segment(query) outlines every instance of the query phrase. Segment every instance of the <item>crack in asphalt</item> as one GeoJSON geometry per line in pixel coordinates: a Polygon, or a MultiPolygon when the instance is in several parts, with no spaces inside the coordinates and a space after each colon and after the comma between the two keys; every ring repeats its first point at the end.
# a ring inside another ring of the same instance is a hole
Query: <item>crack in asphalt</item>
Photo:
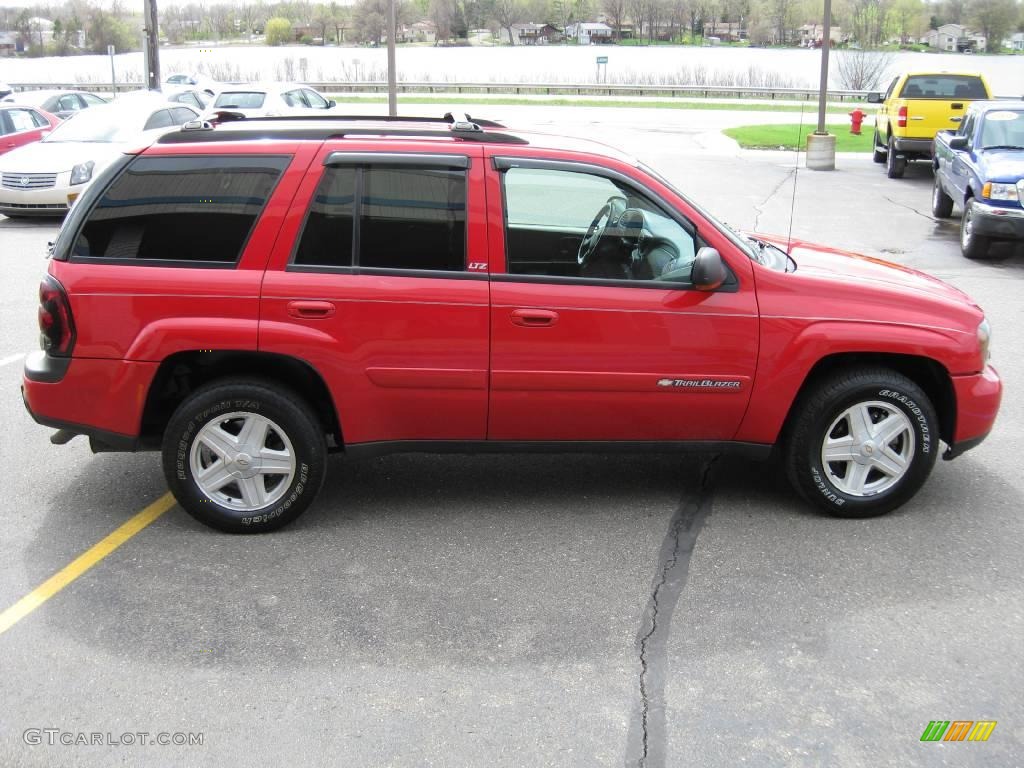
{"type": "Polygon", "coordinates": [[[698,491],[683,494],[662,544],[659,560],[660,566],[652,586],[651,595],[645,610],[638,638],[639,657],[641,669],[639,679],[640,708],[638,721],[634,719],[630,742],[640,754],[635,761],[627,760],[627,766],[634,765],[640,768],[657,768],[665,765],[665,714],[664,691],[667,661],[667,642],[672,616],[688,577],[689,565],[697,538],[710,511],[712,498],[711,475],[718,454],[703,462],[698,491]]]}
{"type": "Polygon", "coordinates": [[[752,230],[759,231],[759,222],[760,218],[764,212],[763,209],[775,195],[779,193],[781,189],[786,183],[790,179],[794,177],[796,169],[792,168],[787,171],[783,177],[762,202],[754,206],[756,213],[752,230]]]}
{"type": "Polygon", "coordinates": [[[883,195],[883,198],[889,202],[899,207],[901,207],[914,213],[934,223],[938,223],[944,220],[937,219],[930,214],[926,214],[911,206],[893,199],[889,196],[883,195]]]}

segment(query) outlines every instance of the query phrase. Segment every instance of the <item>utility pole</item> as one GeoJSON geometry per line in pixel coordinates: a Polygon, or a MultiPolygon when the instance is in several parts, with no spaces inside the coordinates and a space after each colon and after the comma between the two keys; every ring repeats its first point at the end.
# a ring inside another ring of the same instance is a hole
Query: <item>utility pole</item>
{"type": "Polygon", "coordinates": [[[814,132],[807,135],[806,168],[817,170],[835,170],[835,155],[836,137],[828,133],[825,126],[828,78],[828,66],[831,43],[831,0],[824,0],[824,27],[822,39],[821,65],[817,128],[814,132]]]}
{"type": "Polygon", "coordinates": [[[144,0],[144,42],[146,77],[146,87],[150,90],[158,90],[160,86],[159,47],[159,32],[157,4],[156,0],[144,0]]]}
{"type": "Polygon", "coordinates": [[[396,40],[396,0],[389,0],[388,7],[387,69],[388,81],[388,104],[389,116],[393,117],[397,116],[396,58],[395,52],[396,40]]]}
{"type": "Polygon", "coordinates": [[[826,135],[825,122],[829,63],[831,19],[831,0],[824,0],[824,24],[821,61],[821,68],[819,94],[817,134],[826,135]]]}

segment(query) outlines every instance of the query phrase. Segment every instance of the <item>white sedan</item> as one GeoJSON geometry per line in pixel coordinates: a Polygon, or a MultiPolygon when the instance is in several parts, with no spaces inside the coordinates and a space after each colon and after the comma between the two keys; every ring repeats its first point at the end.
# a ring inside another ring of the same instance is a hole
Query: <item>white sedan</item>
{"type": "Polygon", "coordinates": [[[198,111],[184,104],[167,102],[155,93],[153,99],[133,99],[129,102],[108,104],[82,111],[60,125],[41,141],[10,151],[0,157],[0,213],[10,216],[64,216],[72,203],[96,175],[125,151],[151,141],[168,129],[198,118],[198,111]]]}
{"type": "Polygon", "coordinates": [[[336,106],[336,102],[327,99],[315,90],[307,86],[289,83],[271,83],[267,84],[229,85],[218,93],[212,104],[208,106],[206,114],[210,117],[217,112],[226,111],[241,113],[247,117],[269,117],[285,115],[315,114],[320,111],[331,110],[336,106]]]}

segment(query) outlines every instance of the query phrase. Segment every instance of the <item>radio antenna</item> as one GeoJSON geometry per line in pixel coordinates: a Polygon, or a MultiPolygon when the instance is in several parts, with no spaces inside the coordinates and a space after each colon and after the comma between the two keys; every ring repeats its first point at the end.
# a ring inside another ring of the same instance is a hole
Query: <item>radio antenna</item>
{"type": "Polygon", "coordinates": [[[789,254],[791,248],[792,240],[793,223],[795,207],[795,202],[799,165],[800,149],[803,139],[802,131],[804,111],[804,104],[801,102],[800,118],[798,132],[798,140],[796,149],[795,162],[793,176],[793,183],[789,227],[787,238],[787,242],[786,253],[789,254]]]}

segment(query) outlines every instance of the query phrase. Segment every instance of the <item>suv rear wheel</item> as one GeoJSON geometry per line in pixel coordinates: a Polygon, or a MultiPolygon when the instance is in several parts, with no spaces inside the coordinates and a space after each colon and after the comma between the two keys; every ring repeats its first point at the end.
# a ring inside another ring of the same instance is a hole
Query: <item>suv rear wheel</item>
{"type": "Polygon", "coordinates": [[[786,467],[792,485],[808,501],[832,515],[843,517],[867,517],[886,513],[902,505],[921,487],[933,468],[939,448],[938,417],[925,392],[907,378],[886,368],[844,372],[825,380],[811,396],[798,405],[800,410],[792,426],[786,448],[786,467]]]}
{"type": "Polygon", "coordinates": [[[307,404],[293,392],[259,380],[241,379],[215,382],[194,392],[178,407],[165,430],[163,442],[163,468],[169,487],[182,507],[200,522],[219,530],[236,533],[254,533],[275,530],[297,518],[313,501],[324,480],[326,447],[323,434],[307,404]]]}

